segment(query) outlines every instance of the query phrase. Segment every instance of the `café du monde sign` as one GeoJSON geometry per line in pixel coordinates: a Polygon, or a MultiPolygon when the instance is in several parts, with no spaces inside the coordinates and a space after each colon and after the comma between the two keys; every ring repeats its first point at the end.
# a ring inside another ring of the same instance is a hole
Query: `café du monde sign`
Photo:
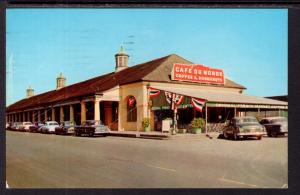
{"type": "Polygon", "coordinates": [[[217,84],[224,84],[225,81],[224,76],[224,71],[220,69],[218,69],[210,68],[206,66],[197,64],[184,64],[174,63],[173,66],[171,74],[171,78],[172,80],[185,81],[202,83],[217,84]]]}

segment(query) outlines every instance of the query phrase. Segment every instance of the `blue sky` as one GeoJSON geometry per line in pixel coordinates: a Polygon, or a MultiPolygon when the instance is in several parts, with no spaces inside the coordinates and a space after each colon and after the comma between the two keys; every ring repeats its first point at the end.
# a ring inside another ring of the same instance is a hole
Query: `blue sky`
{"type": "Polygon", "coordinates": [[[130,66],[174,53],[179,55],[195,63],[204,64],[211,67],[224,69],[225,77],[247,87],[245,93],[260,96],[287,95],[287,9],[7,9],[6,57],[7,105],[25,98],[25,91],[30,84],[37,94],[55,89],[57,77],[61,71],[66,77],[68,85],[113,71],[115,66],[114,55],[123,44],[130,57],[129,62],[130,66]]]}

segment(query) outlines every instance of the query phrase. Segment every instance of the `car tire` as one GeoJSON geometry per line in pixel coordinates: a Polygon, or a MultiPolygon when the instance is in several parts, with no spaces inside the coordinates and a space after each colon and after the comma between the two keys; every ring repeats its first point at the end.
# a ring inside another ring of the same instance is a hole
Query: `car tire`
{"type": "Polygon", "coordinates": [[[225,132],[223,132],[223,135],[224,139],[229,139],[229,137],[227,133],[225,132]]]}
{"type": "Polygon", "coordinates": [[[236,133],[233,134],[233,139],[236,140],[238,140],[238,137],[236,133]]]}
{"type": "Polygon", "coordinates": [[[262,136],[257,136],[257,140],[261,140],[262,138],[262,136]]]}
{"type": "Polygon", "coordinates": [[[271,132],[271,136],[273,137],[277,137],[278,136],[276,132],[271,132]]]}
{"type": "Polygon", "coordinates": [[[267,137],[272,137],[271,133],[266,134],[269,136],[267,137]]]}

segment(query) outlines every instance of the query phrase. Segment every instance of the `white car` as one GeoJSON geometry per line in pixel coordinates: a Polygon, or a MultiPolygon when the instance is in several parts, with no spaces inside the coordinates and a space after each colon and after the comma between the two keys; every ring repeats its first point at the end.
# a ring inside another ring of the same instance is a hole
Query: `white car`
{"type": "Polygon", "coordinates": [[[22,129],[23,129],[28,132],[29,132],[29,127],[33,125],[31,122],[22,122],[21,127],[22,125],[22,129]]]}
{"type": "Polygon", "coordinates": [[[41,133],[55,133],[55,128],[60,126],[59,125],[56,121],[47,121],[44,126],[41,127],[41,133]]]}

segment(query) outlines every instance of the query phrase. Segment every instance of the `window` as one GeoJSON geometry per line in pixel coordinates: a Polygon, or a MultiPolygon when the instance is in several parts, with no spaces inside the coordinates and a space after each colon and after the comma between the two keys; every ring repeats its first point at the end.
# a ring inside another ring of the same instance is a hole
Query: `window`
{"type": "Polygon", "coordinates": [[[137,120],[137,113],[136,100],[134,96],[129,96],[128,100],[127,101],[127,122],[136,122],[137,120]]]}

